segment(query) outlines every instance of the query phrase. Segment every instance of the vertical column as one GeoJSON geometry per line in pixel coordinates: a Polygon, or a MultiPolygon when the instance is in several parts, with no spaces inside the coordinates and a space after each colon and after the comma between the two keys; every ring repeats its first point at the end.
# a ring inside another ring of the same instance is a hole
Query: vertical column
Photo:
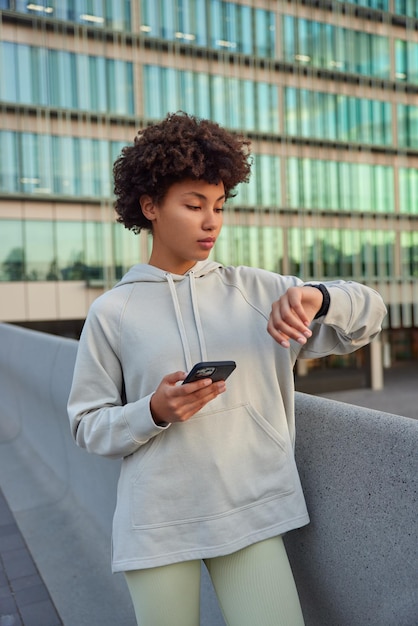
{"type": "Polygon", "coordinates": [[[382,342],[380,338],[376,338],[369,346],[369,359],[368,366],[369,370],[368,375],[369,385],[372,390],[378,390],[383,389],[384,384],[383,373],[382,342]]]}

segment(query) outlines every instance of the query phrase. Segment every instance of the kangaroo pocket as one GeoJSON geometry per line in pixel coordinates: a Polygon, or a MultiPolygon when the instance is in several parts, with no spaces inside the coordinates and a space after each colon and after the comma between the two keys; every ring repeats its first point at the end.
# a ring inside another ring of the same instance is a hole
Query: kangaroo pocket
{"type": "Polygon", "coordinates": [[[136,528],[157,527],[175,524],[191,523],[232,514],[248,507],[258,506],[267,500],[284,496],[294,490],[294,465],[291,459],[292,451],[278,432],[250,405],[240,405],[226,410],[201,413],[187,423],[175,425],[154,440],[151,454],[147,454],[139,463],[132,477],[130,498],[132,526],[136,528]]]}

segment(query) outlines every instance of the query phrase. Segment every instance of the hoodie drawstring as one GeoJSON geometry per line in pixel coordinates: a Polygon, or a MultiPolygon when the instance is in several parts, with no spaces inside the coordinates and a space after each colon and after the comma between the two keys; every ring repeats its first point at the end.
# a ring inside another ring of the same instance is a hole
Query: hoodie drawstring
{"type": "Polygon", "coordinates": [[[192,304],[195,321],[197,330],[202,361],[207,361],[207,353],[206,346],[199,310],[196,290],[195,279],[195,275],[193,271],[190,271],[189,274],[190,287],[192,304]]]}
{"type": "MultiPolygon", "coordinates": [[[[192,361],[190,348],[183,320],[175,286],[172,276],[166,272],[166,276],[172,298],[176,316],[177,323],[183,348],[187,371],[189,371],[194,364],[192,361]]],[[[194,273],[192,271],[188,273],[192,305],[197,331],[202,361],[207,360],[207,356],[206,345],[204,339],[203,330],[199,313],[195,283],[194,273]]]]}

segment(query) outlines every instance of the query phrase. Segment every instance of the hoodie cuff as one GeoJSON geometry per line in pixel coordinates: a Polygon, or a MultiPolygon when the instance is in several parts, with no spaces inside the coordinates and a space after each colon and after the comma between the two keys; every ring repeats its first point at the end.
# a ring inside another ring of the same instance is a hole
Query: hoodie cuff
{"type": "Polygon", "coordinates": [[[157,425],[153,419],[150,408],[150,401],[152,394],[140,399],[139,401],[126,405],[125,410],[125,418],[128,424],[134,440],[141,444],[145,443],[153,437],[167,429],[172,424],[162,425],[157,425]]]}

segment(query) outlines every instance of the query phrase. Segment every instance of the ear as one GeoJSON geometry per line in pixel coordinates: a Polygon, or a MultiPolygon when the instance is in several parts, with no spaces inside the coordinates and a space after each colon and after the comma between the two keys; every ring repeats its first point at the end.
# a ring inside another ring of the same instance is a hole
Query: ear
{"type": "Polygon", "coordinates": [[[148,220],[153,221],[156,219],[156,206],[152,198],[148,195],[142,195],[139,200],[140,206],[143,214],[148,220]]]}

